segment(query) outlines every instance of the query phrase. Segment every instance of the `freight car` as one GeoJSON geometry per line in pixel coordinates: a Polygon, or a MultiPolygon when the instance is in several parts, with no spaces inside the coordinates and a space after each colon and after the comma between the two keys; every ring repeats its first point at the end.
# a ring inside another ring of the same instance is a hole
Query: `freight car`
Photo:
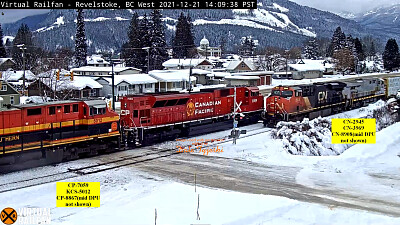
{"type": "Polygon", "coordinates": [[[293,87],[283,86],[274,87],[271,94],[266,101],[266,111],[264,115],[264,125],[274,125],[279,121],[300,120],[305,117],[312,119],[321,116],[325,116],[329,115],[353,108],[357,108],[381,98],[385,98],[385,89],[384,80],[377,78],[370,78],[366,79],[357,79],[352,81],[344,82],[314,83],[316,84],[302,85],[293,87]]]}
{"type": "MultiPolygon", "coordinates": [[[[172,140],[176,138],[232,128],[232,114],[234,106],[234,88],[221,88],[219,89],[206,89],[196,93],[186,93],[152,94],[128,96],[120,97],[121,107],[121,126],[124,132],[125,143],[129,145],[145,145],[166,140],[172,140]]],[[[243,125],[256,122],[261,118],[261,114],[263,110],[263,98],[256,87],[238,87],[236,90],[236,101],[240,104],[238,117],[239,125],[243,125]]]]}
{"type": "Polygon", "coordinates": [[[101,100],[92,100],[88,101],[67,101],[20,105],[13,106],[6,110],[0,112],[0,172],[3,165],[16,164],[21,164],[23,162],[34,161],[37,165],[53,163],[77,158],[83,155],[94,155],[101,151],[105,151],[118,147],[120,133],[119,130],[119,115],[108,109],[106,103],[101,100]]]}

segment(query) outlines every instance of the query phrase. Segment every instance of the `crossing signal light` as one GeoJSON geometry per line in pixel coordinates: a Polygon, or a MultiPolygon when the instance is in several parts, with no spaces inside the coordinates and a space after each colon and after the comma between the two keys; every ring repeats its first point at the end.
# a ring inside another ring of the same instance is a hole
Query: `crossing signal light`
{"type": "Polygon", "coordinates": [[[61,71],[57,70],[56,77],[57,80],[60,80],[60,72],[61,71]]]}
{"type": "Polygon", "coordinates": [[[70,80],[73,81],[74,79],[73,71],[71,71],[70,76],[70,80]]]}

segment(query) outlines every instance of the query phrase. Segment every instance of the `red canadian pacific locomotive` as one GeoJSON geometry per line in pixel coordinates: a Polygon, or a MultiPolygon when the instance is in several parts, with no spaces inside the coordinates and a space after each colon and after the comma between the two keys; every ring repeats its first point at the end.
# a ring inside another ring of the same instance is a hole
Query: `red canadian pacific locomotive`
{"type": "MultiPolygon", "coordinates": [[[[133,144],[149,144],[153,142],[161,141],[175,138],[179,136],[186,136],[226,129],[232,127],[232,115],[234,104],[234,88],[225,88],[223,89],[206,89],[196,93],[155,94],[129,96],[121,97],[121,127],[123,128],[127,141],[133,144]]],[[[263,108],[263,97],[260,96],[258,88],[252,87],[240,87],[236,89],[236,100],[240,105],[239,112],[241,116],[238,119],[240,125],[257,122],[260,118],[263,108]]]]}

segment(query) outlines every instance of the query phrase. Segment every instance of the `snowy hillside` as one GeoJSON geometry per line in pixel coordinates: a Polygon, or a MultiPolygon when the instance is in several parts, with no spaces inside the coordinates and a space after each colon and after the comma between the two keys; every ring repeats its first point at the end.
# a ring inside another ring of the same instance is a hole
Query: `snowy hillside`
{"type": "MultiPolygon", "coordinates": [[[[174,31],[177,18],[181,12],[189,13],[194,22],[195,44],[199,42],[205,35],[212,46],[220,45],[221,39],[225,39],[228,50],[234,50],[243,36],[252,36],[259,41],[260,46],[275,46],[283,48],[288,48],[301,45],[306,40],[314,36],[330,37],[337,26],[341,26],[346,33],[350,33],[354,36],[362,36],[368,34],[362,27],[354,21],[345,19],[334,14],[303,6],[287,0],[258,0],[258,9],[252,10],[192,10],[188,11],[178,10],[162,10],[167,30],[167,40],[168,44],[174,31]]],[[[51,12],[38,16],[28,17],[14,23],[4,25],[5,34],[14,36],[21,23],[27,23],[40,44],[46,43],[46,47],[50,49],[63,46],[72,47],[74,43],[73,38],[75,31],[76,12],[72,10],[52,10],[51,12]],[[33,18],[35,23],[31,22],[33,18]]],[[[88,50],[92,51],[108,50],[112,49],[118,50],[127,39],[127,29],[134,10],[86,10],[85,15],[87,38],[93,43],[88,50]]],[[[135,10],[140,15],[149,14],[149,10],[135,10]]]]}
{"type": "Polygon", "coordinates": [[[380,7],[365,13],[355,18],[358,22],[374,32],[382,32],[390,34],[393,38],[400,38],[400,4],[395,4],[397,5],[393,5],[385,7],[380,7]]]}

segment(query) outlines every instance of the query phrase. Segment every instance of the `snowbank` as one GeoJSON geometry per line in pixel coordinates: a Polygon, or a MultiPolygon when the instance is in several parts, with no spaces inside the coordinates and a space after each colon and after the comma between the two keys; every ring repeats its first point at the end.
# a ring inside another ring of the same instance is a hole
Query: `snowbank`
{"type": "Polygon", "coordinates": [[[283,148],[291,154],[298,155],[321,156],[338,155],[342,153],[347,149],[353,145],[349,144],[331,144],[331,118],[376,118],[376,132],[395,123],[398,115],[396,112],[396,108],[392,106],[395,100],[391,100],[386,103],[381,100],[369,106],[324,118],[318,118],[313,120],[305,119],[301,122],[279,122],[276,129],[271,132],[271,137],[277,139],[281,139],[283,143],[283,148]]]}
{"type": "Polygon", "coordinates": [[[284,149],[288,151],[290,154],[299,155],[309,155],[313,156],[332,155],[339,155],[349,147],[352,145],[343,144],[343,145],[331,144],[331,120],[326,118],[321,118],[321,117],[310,121],[310,120],[306,118],[301,122],[282,122],[278,123],[277,128],[270,133],[273,138],[282,139],[284,149]]]}

